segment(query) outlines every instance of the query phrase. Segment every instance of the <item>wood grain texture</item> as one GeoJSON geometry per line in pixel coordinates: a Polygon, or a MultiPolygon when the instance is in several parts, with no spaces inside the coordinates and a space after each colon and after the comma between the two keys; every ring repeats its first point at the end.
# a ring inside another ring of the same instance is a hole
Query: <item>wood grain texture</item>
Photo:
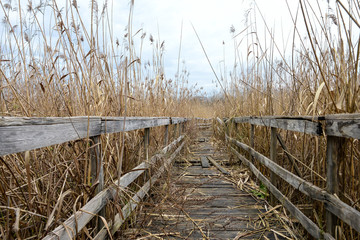
{"type": "Polygon", "coordinates": [[[62,118],[58,117],[44,118],[30,118],[8,117],[0,117],[0,156],[15,153],[21,152],[71,141],[101,135],[101,134],[135,130],[172,124],[188,121],[186,118],[174,118],[164,117],[160,118],[134,117],[123,118],[115,117],[110,118],[90,117],[66,117],[62,118]]]}
{"type": "Polygon", "coordinates": [[[350,120],[326,120],[326,129],[325,131],[326,135],[331,136],[360,139],[360,119],[354,119],[350,120]]]}
{"type": "Polygon", "coordinates": [[[101,118],[85,118],[60,118],[24,119],[14,119],[14,122],[7,118],[8,119],[1,118],[0,125],[0,155],[3,155],[20,152],[53,145],[84,138],[100,135],[101,133],[101,118]]]}
{"type": "Polygon", "coordinates": [[[251,124],[263,126],[272,127],[286,130],[304,133],[315,135],[320,135],[322,134],[322,130],[321,123],[317,122],[313,122],[308,120],[288,119],[271,119],[255,118],[251,118],[249,121],[251,124]]]}

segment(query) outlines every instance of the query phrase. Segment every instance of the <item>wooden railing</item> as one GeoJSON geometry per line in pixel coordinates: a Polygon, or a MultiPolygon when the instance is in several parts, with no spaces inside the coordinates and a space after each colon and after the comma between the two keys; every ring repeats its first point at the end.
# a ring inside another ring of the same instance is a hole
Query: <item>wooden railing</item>
{"type": "MultiPolygon", "coordinates": [[[[274,116],[260,117],[239,117],[222,120],[217,117],[217,123],[224,127],[225,139],[233,145],[248,152],[251,156],[250,160],[241,155],[238,150],[231,146],[232,151],[253,173],[283,205],[302,225],[314,238],[334,239],[335,229],[338,218],[355,230],[360,233],[360,212],[356,209],[339,199],[339,183],[338,178],[340,151],[343,142],[343,138],[349,138],[360,139],[360,114],[350,114],[348,115],[330,115],[318,117],[278,117],[274,116]],[[277,132],[277,129],[281,129],[320,136],[326,137],[326,189],[322,189],[316,186],[300,177],[301,173],[299,169],[295,168],[297,175],[287,170],[276,163],[276,157],[277,139],[290,160],[294,161],[288,152],[280,136],[277,132]],[[323,203],[326,210],[326,232],[318,226],[292,203],[276,186],[276,177],[280,177],[286,182],[298,190],[312,199],[323,203]],[[263,155],[254,149],[254,125],[271,127],[270,148],[270,158],[263,155]],[[229,128],[225,125],[235,124],[236,128],[238,123],[250,123],[250,146],[247,145],[229,136],[230,135],[229,128]],[[270,181],[254,164],[254,158],[270,170],[270,181]]],[[[269,199],[273,203],[275,199],[269,199]]],[[[218,127],[218,130],[224,131],[218,127]]]]}
{"type": "Polygon", "coordinates": [[[94,239],[104,239],[107,235],[115,233],[126,219],[136,207],[138,203],[145,195],[171,162],[181,150],[184,146],[183,137],[181,134],[184,128],[184,123],[189,120],[185,118],[154,117],[150,118],[146,117],[73,117],[63,118],[59,117],[43,118],[32,118],[0,117],[0,156],[21,152],[82,139],[90,139],[92,145],[90,164],[92,181],[98,183],[96,196],[91,199],[79,210],[47,235],[44,239],[72,239],[95,217],[101,216],[98,220],[99,224],[98,228],[98,232],[94,239]],[[142,163],[104,189],[104,178],[100,136],[104,134],[130,131],[144,128],[144,145],[145,159],[150,159],[142,163]],[[142,174],[155,165],[161,164],[158,169],[140,189],[136,194],[129,199],[127,204],[122,209],[122,214],[115,215],[114,221],[109,220],[105,227],[103,223],[105,215],[105,206],[142,174]],[[166,147],[162,149],[159,153],[150,158],[148,158],[148,148],[150,136],[150,127],[165,126],[164,143],[166,147]],[[180,136],[168,145],[169,134],[168,125],[175,125],[175,131],[180,136]],[[169,155],[172,150],[173,154],[169,155]]]}

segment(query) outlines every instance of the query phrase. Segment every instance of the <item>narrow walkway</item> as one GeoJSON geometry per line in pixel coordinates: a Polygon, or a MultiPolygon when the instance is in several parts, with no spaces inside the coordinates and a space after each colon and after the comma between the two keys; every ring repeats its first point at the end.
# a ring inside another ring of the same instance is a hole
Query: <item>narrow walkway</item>
{"type": "Polygon", "coordinates": [[[135,224],[136,228],[131,228],[125,232],[122,239],[292,239],[277,220],[272,222],[275,217],[270,216],[277,211],[270,211],[263,200],[259,200],[251,194],[245,191],[240,191],[229,177],[222,173],[209,162],[208,158],[215,160],[218,164],[228,161],[229,157],[225,152],[217,149],[211,141],[212,131],[210,127],[201,130],[196,142],[190,148],[191,155],[184,159],[178,159],[172,171],[159,188],[160,190],[153,193],[154,197],[140,211],[140,215],[135,224]]]}

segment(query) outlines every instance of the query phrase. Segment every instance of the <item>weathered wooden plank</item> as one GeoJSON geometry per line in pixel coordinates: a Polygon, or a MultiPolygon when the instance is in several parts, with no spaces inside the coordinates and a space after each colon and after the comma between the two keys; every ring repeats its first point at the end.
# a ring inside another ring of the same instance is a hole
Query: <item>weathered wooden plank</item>
{"type": "Polygon", "coordinates": [[[320,122],[314,122],[308,119],[302,119],[278,117],[266,116],[264,117],[248,117],[234,118],[233,121],[237,123],[243,123],[247,122],[255,125],[271,127],[298,132],[299,132],[316,135],[322,135],[322,126],[320,122]]]}
{"type": "MultiPolygon", "coordinates": [[[[43,239],[71,239],[75,237],[77,233],[76,228],[79,232],[95,215],[97,213],[106,205],[109,200],[113,199],[117,192],[117,188],[119,187],[122,189],[127,187],[131,183],[139,176],[153,163],[154,163],[164,155],[162,154],[157,154],[151,158],[150,163],[143,162],[135,168],[130,172],[121,177],[120,180],[115,181],[113,185],[102,191],[93,198],[78,211],[73,215],[67,219],[64,223],[56,228],[51,232],[43,239]]],[[[173,143],[178,143],[184,137],[180,137],[172,143],[172,148],[164,148],[163,150],[169,151],[177,145],[173,143]]]]}
{"type": "Polygon", "coordinates": [[[159,126],[167,125],[171,124],[171,122],[170,118],[148,118],[129,117],[125,118],[102,118],[102,133],[114,133],[118,132],[131,131],[139,129],[154,127],[159,126]]]}
{"type": "Polygon", "coordinates": [[[219,171],[225,175],[230,175],[230,174],[227,170],[220,166],[221,165],[217,163],[211,156],[207,156],[207,158],[219,171]]]}
{"type": "Polygon", "coordinates": [[[317,187],[311,183],[304,180],[292,173],[278,165],[274,163],[269,159],[245,144],[239,142],[226,136],[229,142],[233,143],[247,151],[255,158],[260,162],[271,170],[292,186],[308,196],[314,199],[325,203],[325,207],[334,214],[341,219],[350,226],[357,231],[360,232],[360,212],[354,208],[341,201],[340,199],[336,198],[331,194],[317,187]]]}
{"type": "Polygon", "coordinates": [[[207,160],[206,156],[201,156],[200,158],[202,167],[205,168],[209,168],[210,167],[208,159],[207,160]]]}
{"type": "Polygon", "coordinates": [[[104,133],[112,133],[124,131],[128,131],[165,125],[187,121],[185,118],[156,118],[134,117],[123,118],[115,117],[110,118],[90,117],[66,117],[36,118],[0,117],[0,155],[10,154],[49,146],[66,142],[100,135],[104,133]]]}
{"type": "Polygon", "coordinates": [[[326,127],[325,131],[326,135],[331,136],[360,139],[360,118],[356,119],[346,120],[326,120],[326,127]]]}
{"type": "Polygon", "coordinates": [[[247,166],[248,166],[253,173],[273,194],[283,205],[302,225],[314,238],[319,239],[324,237],[326,239],[334,239],[330,234],[324,234],[314,222],[303,214],[296,206],[292,204],[290,200],[279,191],[261,172],[248,160],[239,153],[233,148],[231,147],[232,152],[247,166]]]}
{"type": "Polygon", "coordinates": [[[317,122],[313,122],[308,120],[288,119],[269,119],[255,118],[251,118],[249,122],[252,124],[271,127],[298,132],[316,135],[322,135],[322,128],[321,123],[317,122]]]}
{"type": "Polygon", "coordinates": [[[0,123],[0,155],[3,155],[21,152],[62,143],[74,140],[100,135],[101,133],[101,119],[93,117],[89,118],[85,117],[71,118],[41,118],[31,119],[25,118],[21,119],[17,117],[13,123],[12,118],[6,118],[2,117],[0,123]]]}
{"type": "Polygon", "coordinates": [[[313,116],[275,116],[253,117],[238,117],[233,119],[234,122],[239,123],[243,123],[248,122],[257,125],[273,127],[279,128],[292,131],[303,132],[309,134],[318,135],[322,135],[322,126],[320,122],[314,122],[326,120],[325,133],[326,135],[350,138],[360,139],[360,114],[337,114],[335,115],[328,115],[312,117],[313,116]]]}

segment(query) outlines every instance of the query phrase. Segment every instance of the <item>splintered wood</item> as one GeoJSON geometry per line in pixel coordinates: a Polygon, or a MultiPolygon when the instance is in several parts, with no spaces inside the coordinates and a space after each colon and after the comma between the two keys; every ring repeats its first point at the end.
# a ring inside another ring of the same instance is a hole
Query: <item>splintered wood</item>
{"type": "Polygon", "coordinates": [[[268,206],[264,200],[257,199],[248,186],[248,191],[242,191],[237,188],[236,179],[231,177],[225,169],[220,166],[223,161],[228,160],[229,156],[214,145],[211,140],[211,130],[210,126],[206,129],[202,126],[198,140],[190,147],[191,155],[187,156],[188,161],[179,160],[165,178],[162,184],[156,188],[153,193],[154,197],[150,198],[140,211],[135,223],[130,228],[123,232],[119,239],[296,239],[289,226],[284,226],[287,217],[280,217],[279,207],[273,208],[268,206]],[[215,167],[213,161],[217,162],[215,167]]]}

